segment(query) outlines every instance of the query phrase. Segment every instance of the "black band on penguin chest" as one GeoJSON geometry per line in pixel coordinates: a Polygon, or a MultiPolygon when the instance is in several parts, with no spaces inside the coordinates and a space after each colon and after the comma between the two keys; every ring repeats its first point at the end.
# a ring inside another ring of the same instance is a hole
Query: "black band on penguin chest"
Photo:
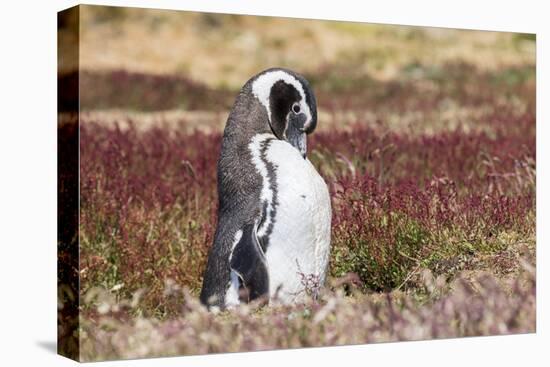
{"type": "MultiPolygon", "coordinates": [[[[265,253],[269,245],[269,239],[274,227],[278,203],[277,173],[275,165],[267,159],[267,151],[271,142],[275,139],[267,139],[260,145],[260,159],[265,166],[267,171],[268,190],[272,192],[271,199],[271,203],[270,203],[266,201],[262,202],[262,208],[261,219],[258,228],[262,228],[266,220],[269,224],[263,235],[258,237],[262,249],[265,253]],[[270,204],[271,204],[271,210],[269,210],[270,204]]],[[[266,181],[261,184],[265,185],[266,181]]]]}

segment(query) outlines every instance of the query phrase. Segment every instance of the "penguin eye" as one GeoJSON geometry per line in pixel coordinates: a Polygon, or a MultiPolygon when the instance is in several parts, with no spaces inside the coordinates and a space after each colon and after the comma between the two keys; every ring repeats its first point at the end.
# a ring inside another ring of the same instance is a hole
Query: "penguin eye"
{"type": "Polygon", "coordinates": [[[295,103],[292,107],[292,111],[296,114],[300,113],[300,108],[299,104],[295,103]]]}

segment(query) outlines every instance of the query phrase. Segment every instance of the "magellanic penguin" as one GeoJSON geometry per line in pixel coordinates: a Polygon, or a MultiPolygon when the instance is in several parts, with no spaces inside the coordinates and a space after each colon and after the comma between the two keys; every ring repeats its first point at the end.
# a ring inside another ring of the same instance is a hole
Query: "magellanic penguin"
{"type": "Polygon", "coordinates": [[[329,256],[331,227],[331,206],[327,185],[307,157],[307,135],[313,132],[317,123],[316,101],[312,89],[303,77],[289,70],[275,68],[264,71],[250,79],[243,87],[237,97],[226,123],[218,165],[218,189],[219,201],[217,229],[206,267],[200,299],[203,304],[222,309],[263,297],[270,302],[292,303],[301,301],[309,294],[316,293],[325,280],[329,256]]]}

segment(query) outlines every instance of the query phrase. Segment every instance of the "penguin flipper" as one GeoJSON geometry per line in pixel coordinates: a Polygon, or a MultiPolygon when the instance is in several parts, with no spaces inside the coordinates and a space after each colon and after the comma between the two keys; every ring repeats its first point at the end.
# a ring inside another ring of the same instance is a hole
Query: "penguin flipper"
{"type": "Polygon", "coordinates": [[[230,268],[238,274],[244,286],[248,291],[248,301],[250,301],[269,294],[269,282],[267,266],[265,256],[258,240],[256,232],[258,226],[254,224],[249,224],[244,226],[242,235],[240,239],[233,249],[230,258],[230,268]]]}

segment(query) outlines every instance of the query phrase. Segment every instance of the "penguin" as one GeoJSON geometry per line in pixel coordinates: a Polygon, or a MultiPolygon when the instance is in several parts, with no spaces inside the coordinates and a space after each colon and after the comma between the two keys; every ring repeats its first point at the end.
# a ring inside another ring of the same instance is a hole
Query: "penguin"
{"type": "Polygon", "coordinates": [[[246,82],[237,96],[225,126],[218,164],[218,218],[213,244],[209,251],[200,297],[201,302],[209,308],[226,309],[258,299],[263,299],[270,303],[290,304],[304,301],[309,296],[316,296],[325,281],[329,257],[331,234],[331,203],[327,185],[307,157],[307,136],[315,130],[317,123],[317,111],[315,95],[306,79],[293,71],[281,68],[272,68],[263,71],[246,82]]]}

